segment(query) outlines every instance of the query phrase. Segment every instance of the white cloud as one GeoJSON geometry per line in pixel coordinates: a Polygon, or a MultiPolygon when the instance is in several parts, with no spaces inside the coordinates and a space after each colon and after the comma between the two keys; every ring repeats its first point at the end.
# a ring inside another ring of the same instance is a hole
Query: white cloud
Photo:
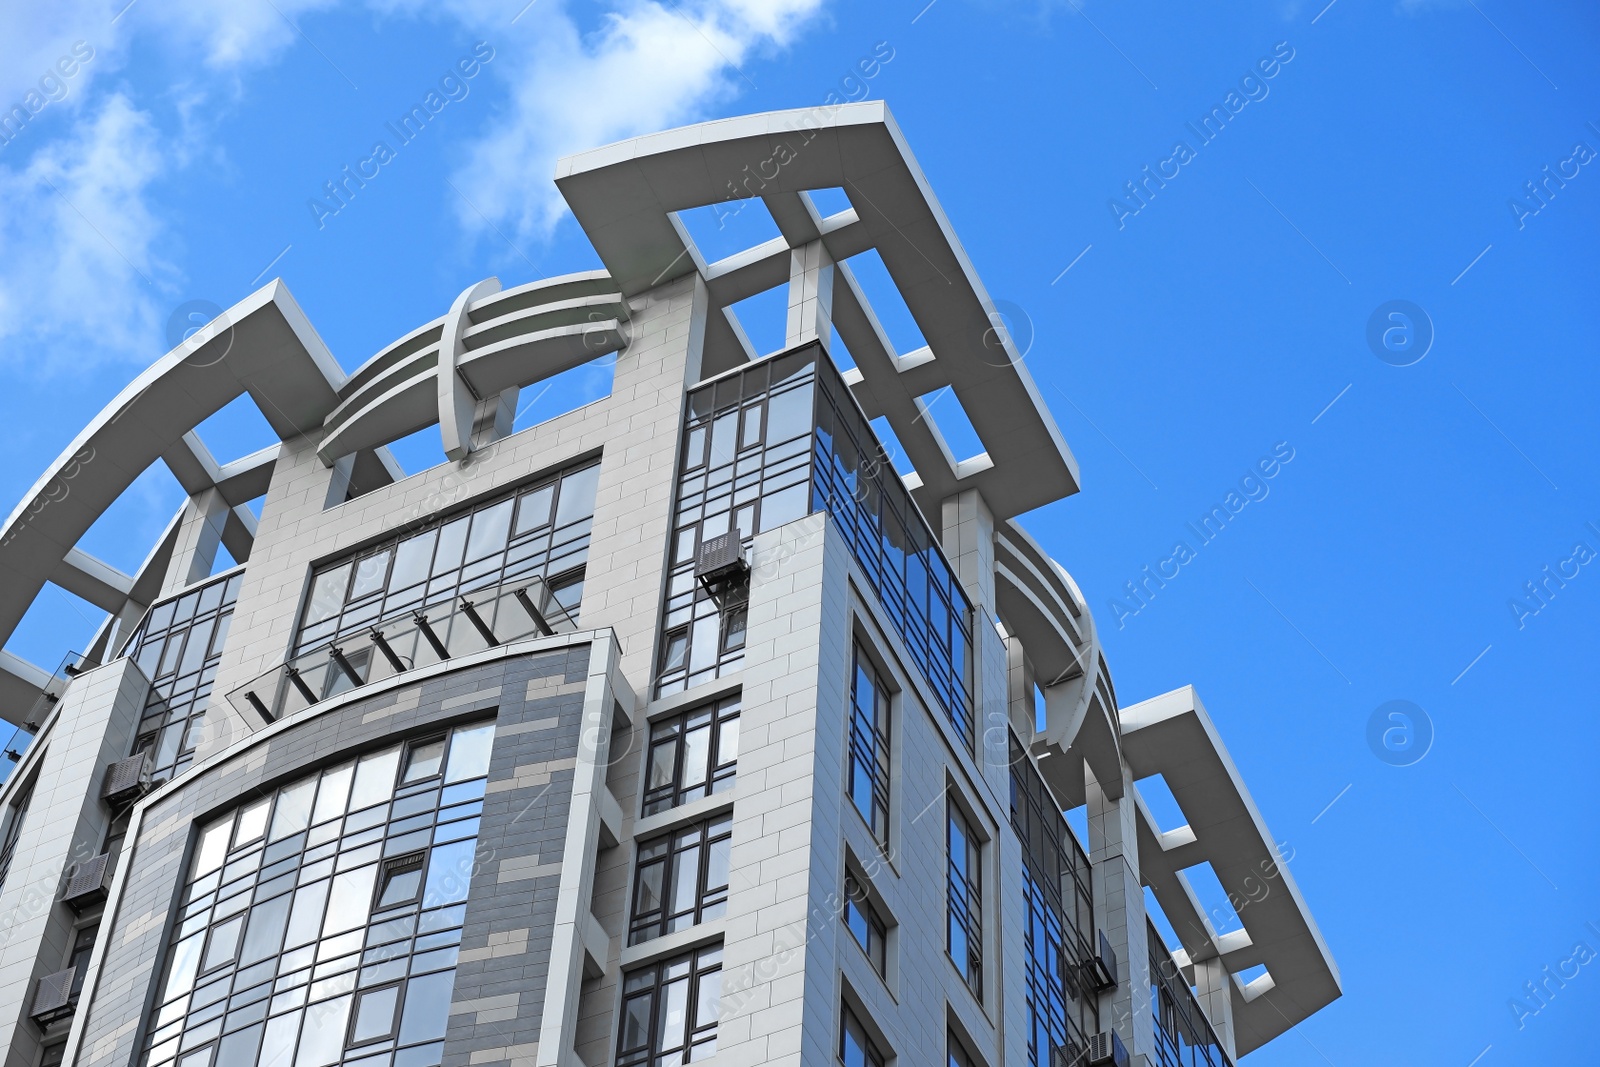
{"type": "Polygon", "coordinates": [[[145,202],[147,187],[165,171],[158,133],[148,114],[138,111],[121,93],[112,95],[68,136],[42,145],[17,169],[0,166],[0,199],[7,207],[0,219],[0,343],[9,363],[47,371],[82,369],[115,358],[148,359],[157,333],[162,281],[173,272],[153,251],[161,227],[145,202]]]}
{"type": "Polygon", "coordinates": [[[546,236],[567,209],[553,183],[555,161],[563,155],[703,118],[713,105],[749,87],[741,68],[762,48],[785,47],[822,5],[822,0],[705,0],[698,4],[637,0],[606,16],[601,29],[585,38],[565,10],[535,6],[526,15],[539,20],[524,53],[502,47],[490,68],[512,91],[505,113],[489,123],[491,131],[469,148],[467,161],[453,179],[472,205],[458,205],[461,222],[473,231],[485,226],[479,210],[497,225],[508,224],[520,235],[546,236]]]}

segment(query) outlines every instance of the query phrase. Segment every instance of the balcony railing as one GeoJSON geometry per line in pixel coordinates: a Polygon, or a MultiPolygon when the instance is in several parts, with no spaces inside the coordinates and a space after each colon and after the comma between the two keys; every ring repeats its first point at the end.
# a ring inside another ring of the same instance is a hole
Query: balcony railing
{"type": "Polygon", "coordinates": [[[470,592],[449,604],[439,604],[373,625],[358,641],[347,637],[318,645],[291,658],[227,694],[231,705],[248,717],[274,721],[356,687],[414,669],[528,638],[575,631],[578,619],[556,601],[541,577],[470,592]]]}

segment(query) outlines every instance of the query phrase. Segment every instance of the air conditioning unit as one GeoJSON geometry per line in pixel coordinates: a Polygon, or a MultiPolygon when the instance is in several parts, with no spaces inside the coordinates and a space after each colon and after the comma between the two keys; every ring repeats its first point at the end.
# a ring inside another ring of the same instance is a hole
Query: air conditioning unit
{"type": "Polygon", "coordinates": [[[1127,1051],[1116,1031],[1104,1031],[1093,1036],[1090,1040],[1087,1062],[1090,1066],[1109,1065],[1113,1067],[1126,1067],[1130,1060],[1127,1051]]]}
{"type": "Polygon", "coordinates": [[[696,579],[714,596],[730,586],[743,580],[750,570],[744,556],[743,544],[737,530],[706,540],[700,547],[696,558],[695,569],[696,579]]]}
{"type": "Polygon", "coordinates": [[[148,754],[140,753],[107,766],[102,787],[102,799],[115,806],[135,801],[150,790],[150,772],[148,754]]]}
{"type": "Polygon", "coordinates": [[[75,1006],[75,995],[73,989],[76,968],[68,967],[63,971],[42,977],[38,980],[29,1014],[40,1026],[45,1027],[56,1021],[72,1014],[75,1006]]]}
{"type": "Polygon", "coordinates": [[[1092,967],[1093,984],[1098,992],[1115,987],[1118,983],[1118,958],[1104,931],[1098,931],[1098,948],[1092,967]]]}
{"type": "Polygon", "coordinates": [[[65,887],[60,895],[60,901],[77,911],[102,902],[106,899],[113,870],[108,852],[79,863],[70,870],[65,887]]]}

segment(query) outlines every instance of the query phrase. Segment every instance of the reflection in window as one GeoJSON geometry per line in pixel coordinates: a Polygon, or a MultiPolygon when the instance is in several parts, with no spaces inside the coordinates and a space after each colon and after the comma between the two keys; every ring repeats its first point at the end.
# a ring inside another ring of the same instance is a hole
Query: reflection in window
{"type": "Polygon", "coordinates": [[[732,818],[729,814],[639,844],[630,923],[629,945],[688,928],[722,916],[727,904],[732,818]]]}
{"type": "Polygon", "coordinates": [[[890,740],[889,691],[883,678],[858,644],[855,648],[852,680],[848,777],[847,788],[853,804],[871,828],[879,844],[887,847],[890,779],[890,740]]]}
{"type": "Polygon", "coordinates": [[[847,1004],[841,1007],[841,1029],[839,1058],[841,1067],[884,1067],[885,1059],[869,1036],[858,1018],[847,1004]]]}
{"type": "Polygon", "coordinates": [[[467,513],[438,521],[427,529],[408,529],[404,534],[350,558],[325,566],[314,575],[294,654],[346,640],[353,647],[366,643],[372,626],[438,605],[455,605],[463,594],[511,583],[534,584],[537,577],[550,581],[544,609],[554,604],[575,614],[582,591],[582,568],[587,556],[600,465],[591,463],[506,497],[480,504],[467,513]]]}
{"type": "Polygon", "coordinates": [[[153,781],[166,781],[189,767],[202,734],[207,705],[243,577],[242,572],[235,572],[153,606],[125,647],[125,655],[131,656],[151,683],[132,753],[149,753],[153,781]]]}
{"type": "Polygon", "coordinates": [[[711,1058],[715,1053],[722,984],[722,948],[718,944],[625,974],[616,1067],[638,1067],[688,1063],[711,1058]]]}
{"type": "Polygon", "coordinates": [[[887,955],[886,950],[887,926],[872,902],[866,884],[852,873],[847,873],[845,881],[845,899],[843,916],[846,927],[866,955],[881,978],[886,976],[887,955]]]}
{"type": "Polygon", "coordinates": [[[982,888],[979,844],[965,816],[954,803],[948,805],[947,834],[948,863],[947,884],[948,919],[947,928],[947,949],[951,959],[975,995],[982,997],[982,888]]]}
{"type": "Polygon", "coordinates": [[[649,815],[732,788],[736,775],[740,704],[739,697],[735,696],[706,707],[696,709],[652,723],[643,804],[644,814],[649,815]]]}
{"type": "Polygon", "coordinates": [[[1015,735],[1010,736],[1010,824],[1023,845],[1022,879],[1030,1067],[1054,1067],[1062,1051],[1069,1060],[1087,1045],[1088,1035],[1099,1032],[1098,998],[1086,978],[1094,964],[1088,934],[1094,930],[1089,862],[1044,782],[1015,735]]]}
{"type": "Polygon", "coordinates": [[[947,1053],[948,1067],[978,1067],[977,1061],[968,1053],[963,1045],[953,1032],[947,1032],[947,1053]]]}
{"type": "Polygon", "coordinates": [[[677,505],[658,693],[674,693],[737,668],[743,657],[743,611],[736,595],[720,606],[693,577],[697,549],[707,540],[735,529],[746,542],[758,532],[776,528],[809,513],[814,363],[810,351],[764,362],[691,393],[680,464],[677,505]],[[724,609],[739,613],[732,626],[723,617],[724,609]]]}
{"type": "Polygon", "coordinates": [[[174,922],[163,981],[158,984],[145,1061],[148,1067],[240,1067],[265,1062],[287,1067],[327,1067],[376,1054],[393,1067],[439,1064],[482,810],[493,724],[480,724],[376,752],[289,784],[201,830],[174,922]]]}
{"type": "Polygon", "coordinates": [[[726,592],[719,602],[693,578],[696,554],[707,539],[736,531],[748,550],[752,537],[819,510],[828,510],[946,716],[969,749],[975,742],[970,691],[971,607],[935,536],[853,398],[819,345],[811,343],[731,373],[691,392],[683,433],[669,579],[657,666],[656,695],[674,694],[735,670],[743,661],[745,606],[741,592],[726,592]]]}

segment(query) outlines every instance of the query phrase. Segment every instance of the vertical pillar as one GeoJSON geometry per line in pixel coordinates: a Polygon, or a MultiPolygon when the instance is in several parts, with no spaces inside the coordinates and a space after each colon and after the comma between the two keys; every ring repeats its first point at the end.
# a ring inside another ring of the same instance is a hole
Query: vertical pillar
{"type": "Polygon", "coordinates": [[[1194,985],[1197,1000],[1216,1033],[1229,1060],[1236,1060],[1232,994],[1232,978],[1219,956],[1194,963],[1194,985]]]}
{"type": "Polygon", "coordinates": [[[185,508],[177,538],[160,594],[165,596],[211,575],[230,509],[219,490],[213,487],[191,496],[185,508]]]}
{"type": "Polygon", "coordinates": [[[831,353],[831,308],[834,272],[834,262],[819,239],[792,250],[786,324],[786,347],[792,347],[813,340],[820,341],[824,349],[831,353]]]}
{"type": "Polygon", "coordinates": [[[1095,917],[1097,926],[1105,933],[1118,958],[1118,984],[1100,996],[1101,1030],[1114,1029],[1135,1061],[1141,1053],[1154,1060],[1153,1018],[1150,996],[1147,921],[1138,863],[1136,796],[1125,768],[1119,798],[1113,799],[1087,766],[1085,772],[1095,917]]]}
{"type": "Polygon", "coordinates": [[[509,436],[513,431],[520,389],[513,387],[476,402],[473,413],[471,439],[473,449],[478,449],[509,436]]]}
{"type": "MultiPolygon", "coordinates": [[[[64,969],[77,923],[71,910],[56,901],[67,868],[99,854],[110,820],[110,812],[98,799],[105,767],[128,754],[149,687],[141,672],[128,660],[117,660],[73,678],[61,697],[54,722],[33,747],[18,772],[32,777],[33,792],[0,896],[0,1062],[8,1067],[37,1063],[41,1032],[28,1015],[38,978],[64,969]]],[[[50,1036],[65,1032],[65,1026],[57,1023],[50,1036]]]]}

